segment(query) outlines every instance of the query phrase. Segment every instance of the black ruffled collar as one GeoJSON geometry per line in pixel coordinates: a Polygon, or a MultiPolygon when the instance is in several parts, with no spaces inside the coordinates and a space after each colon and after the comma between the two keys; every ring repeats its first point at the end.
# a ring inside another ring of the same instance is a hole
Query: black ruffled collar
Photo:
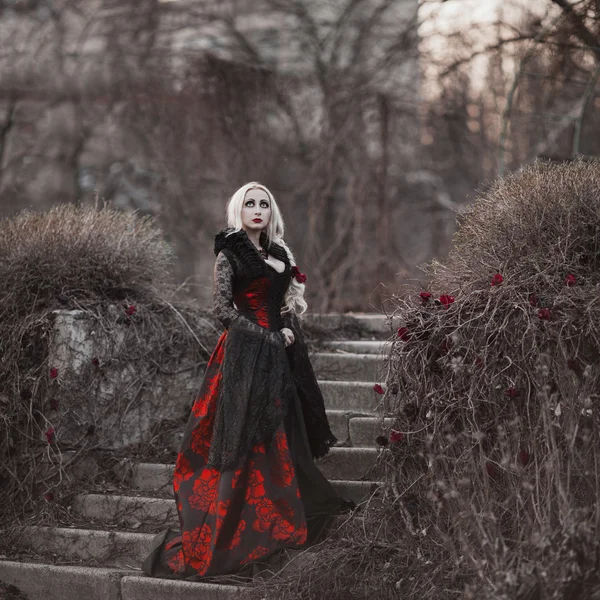
{"type": "MultiPolygon", "coordinates": [[[[230,250],[242,264],[250,276],[259,276],[270,270],[275,271],[264,260],[254,245],[248,237],[246,231],[242,229],[238,231],[231,228],[221,229],[215,236],[214,251],[216,256],[221,250],[226,249],[230,250]]],[[[284,273],[290,268],[289,258],[284,248],[274,242],[267,244],[267,237],[265,233],[261,232],[259,241],[262,247],[268,250],[269,253],[279,260],[283,261],[286,266],[284,273]]]]}

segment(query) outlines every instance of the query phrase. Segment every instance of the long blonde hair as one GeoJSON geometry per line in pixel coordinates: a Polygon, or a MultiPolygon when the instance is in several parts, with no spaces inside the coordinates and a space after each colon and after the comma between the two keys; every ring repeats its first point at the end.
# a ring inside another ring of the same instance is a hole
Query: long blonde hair
{"type": "MultiPolygon", "coordinates": [[[[271,217],[266,229],[267,246],[273,242],[282,246],[285,250],[292,267],[296,264],[294,256],[291,250],[284,241],[283,237],[285,228],[281,212],[272,193],[263,185],[257,182],[249,182],[238,189],[231,197],[227,206],[227,226],[237,231],[242,230],[242,221],[241,212],[246,193],[252,189],[261,189],[267,194],[271,207],[271,217]]],[[[307,304],[304,298],[305,285],[298,282],[293,276],[284,298],[284,305],[282,312],[295,311],[299,316],[307,310],[307,304]]]]}

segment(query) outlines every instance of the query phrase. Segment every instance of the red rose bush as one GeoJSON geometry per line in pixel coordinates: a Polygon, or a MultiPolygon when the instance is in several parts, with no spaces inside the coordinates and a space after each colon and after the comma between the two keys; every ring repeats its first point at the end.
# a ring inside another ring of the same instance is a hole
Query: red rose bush
{"type": "MultiPolygon", "coordinates": [[[[600,443],[596,401],[600,396],[600,304],[596,298],[600,283],[600,161],[553,165],[537,163],[497,182],[462,214],[453,248],[445,264],[435,263],[424,268],[431,277],[430,290],[440,298],[436,304],[419,300],[419,290],[404,290],[394,297],[393,320],[412,334],[410,345],[396,338],[387,360],[389,386],[398,385],[399,393],[389,397],[395,417],[394,431],[403,431],[403,444],[381,448],[388,483],[401,494],[408,488],[419,509],[401,512],[406,526],[395,538],[395,547],[414,546],[431,561],[429,577],[438,581],[437,592],[413,585],[420,598],[452,598],[438,592],[458,584],[459,573],[453,566],[461,563],[460,575],[477,598],[525,599],[537,585],[553,591],[553,598],[568,598],[567,586],[590,577],[599,531],[595,528],[600,504],[600,443]]],[[[420,568],[414,564],[402,577],[423,584],[420,568]]],[[[393,492],[381,506],[398,506],[398,499],[393,492]]]]}
{"type": "Polygon", "coordinates": [[[556,165],[537,163],[499,180],[462,213],[453,248],[446,262],[435,262],[423,268],[430,279],[426,289],[407,286],[392,297],[390,315],[394,327],[383,371],[389,375],[377,385],[398,393],[386,394],[394,422],[375,440],[384,484],[357,517],[348,520],[335,539],[319,550],[318,573],[309,568],[279,598],[319,597],[315,585],[327,598],[368,597],[370,592],[382,598],[522,600],[535,597],[569,600],[600,589],[597,567],[600,475],[600,300],[600,161],[578,161],[556,165]]]}

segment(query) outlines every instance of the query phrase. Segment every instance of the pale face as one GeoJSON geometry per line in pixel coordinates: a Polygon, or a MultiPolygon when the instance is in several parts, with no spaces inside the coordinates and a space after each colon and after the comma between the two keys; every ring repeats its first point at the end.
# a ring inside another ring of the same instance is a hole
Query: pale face
{"type": "Polygon", "coordinates": [[[246,192],[243,203],[241,212],[242,222],[242,226],[244,230],[260,231],[266,228],[271,218],[271,203],[267,194],[263,189],[251,189],[246,192]]]}

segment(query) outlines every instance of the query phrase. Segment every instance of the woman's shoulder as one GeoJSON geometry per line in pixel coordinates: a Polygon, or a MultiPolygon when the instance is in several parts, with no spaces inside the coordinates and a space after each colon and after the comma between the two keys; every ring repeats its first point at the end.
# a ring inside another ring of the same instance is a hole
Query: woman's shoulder
{"type": "Polygon", "coordinates": [[[217,232],[214,239],[214,253],[217,257],[221,251],[227,248],[229,248],[238,241],[239,235],[235,235],[238,233],[235,229],[231,228],[224,228],[217,232]]]}

